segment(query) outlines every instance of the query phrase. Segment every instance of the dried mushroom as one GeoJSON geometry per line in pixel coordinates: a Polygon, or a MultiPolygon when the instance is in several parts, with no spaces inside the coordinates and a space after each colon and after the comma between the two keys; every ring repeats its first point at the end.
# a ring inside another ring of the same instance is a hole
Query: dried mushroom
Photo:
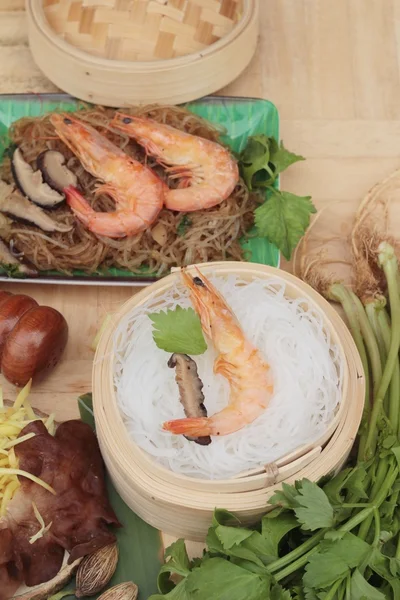
{"type": "Polygon", "coordinates": [[[42,172],[39,170],[35,171],[25,160],[20,149],[18,147],[14,152],[11,162],[11,168],[15,183],[24,196],[28,198],[37,205],[47,208],[53,208],[57,206],[65,200],[65,195],[50,187],[47,183],[43,181],[42,172]]]}
{"type": "Polygon", "coordinates": [[[47,214],[38,206],[34,204],[11,186],[0,180],[0,212],[10,217],[14,220],[20,221],[24,223],[32,224],[47,232],[55,232],[53,231],[65,232],[70,231],[73,227],[58,223],[47,214]]]}
{"type": "Polygon", "coordinates": [[[57,151],[51,150],[40,153],[37,159],[37,166],[41,173],[44,181],[52,188],[62,194],[65,188],[71,185],[76,187],[78,182],[76,176],[66,165],[66,160],[63,154],[57,151]]]}

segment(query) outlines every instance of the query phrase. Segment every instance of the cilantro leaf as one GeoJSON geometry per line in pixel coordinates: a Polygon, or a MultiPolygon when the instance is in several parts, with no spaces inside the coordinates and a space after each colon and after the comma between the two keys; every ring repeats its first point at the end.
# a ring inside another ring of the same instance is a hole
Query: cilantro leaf
{"type": "Polygon", "coordinates": [[[179,306],[174,310],[161,311],[157,313],[150,314],[149,317],[153,323],[153,338],[158,348],[170,353],[179,353],[191,355],[198,355],[202,354],[206,351],[207,345],[203,335],[200,319],[192,308],[185,309],[179,306]]]}
{"type": "Polygon", "coordinates": [[[399,569],[400,565],[398,559],[392,559],[384,556],[378,548],[375,548],[369,562],[369,566],[375,573],[388,582],[392,589],[394,598],[400,598],[400,581],[399,577],[400,573],[399,569]]]}
{"type": "Polygon", "coordinates": [[[276,491],[270,499],[269,503],[274,506],[280,506],[286,508],[294,508],[298,506],[298,503],[296,499],[298,492],[296,487],[283,482],[281,486],[281,490],[276,491]]]}
{"type": "Polygon", "coordinates": [[[257,533],[246,529],[219,526],[209,530],[206,540],[209,551],[213,554],[219,554],[224,556],[228,556],[232,559],[239,559],[246,562],[245,566],[242,564],[247,570],[253,571],[254,567],[251,565],[256,565],[261,568],[261,572],[265,569],[264,564],[251,545],[245,545],[245,541],[257,533]]]}
{"type": "Polygon", "coordinates": [[[185,581],[187,593],[190,600],[244,600],[259,600],[262,598],[268,598],[271,585],[271,576],[255,574],[221,558],[211,558],[201,563],[201,566],[195,569],[190,573],[185,581]]]}
{"type": "Polygon", "coordinates": [[[166,549],[164,558],[167,561],[161,568],[158,576],[157,583],[158,588],[161,593],[167,594],[175,589],[175,584],[170,580],[170,575],[178,575],[182,577],[186,577],[190,573],[191,567],[184,540],[179,539],[166,549]]]}
{"type": "Polygon", "coordinates": [[[270,594],[270,599],[273,600],[292,600],[292,596],[288,590],[284,590],[279,584],[275,584],[272,588],[270,594]]]}
{"type": "Polygon", "coordinates": [[[334,524],[334,511],[324,491],[316,484],[306,479],[301,481],[301,487],[299,487],[299,493],[295,499],[298,506],[294,511],[298,520],[301,524],[303,530],[308,530],[313,531],[317,529],[332,527],[334,524]]]}
{"type": "Polygon", "coordinates": [[[191,569],[190,561],[187,552],[185,543],[183,539],[179,539],[165,550],[165,560],[169,559],[161,569],[161,571],[177,574],[183,576],[187,576],[191,569]]]}
{"type": "Polygon", "coordinates": [[[358,569],[353,573],[351,580],[351,599],[354,600],[386,600],[386,595],[382,594],[379,590],[370,585],[363,576],[358,569]]]}
{"type": "Polygon", "coordinates": [[[370,546],[364,541],[352,534],[348,533],[341,540],[321,542],[319,551],[311,556],[307,565],[303,581],[306,587],[316,590],[328,588],[338,580],[344,578],[352,569],[361,565],[370,551],[370,546]]]}
{"type": "Polygon", "coordinates": [[[272,511],[276,514],[269,513],[262,518],[262,535],[264,542],[264,553],[272,560],[278,558],[279,554],[278,550],[280,543],[287,533],[298,527],[298,523],[295,517],[288,512],[280,512],[272,511]]]}
{"type": "Polygon", "coordinates": [[[290,260],[293,251],[304,234],[310,223],[310,215],[316,212],[315,208],[310,197],[300,197],[288,192],[281,192],[271,188],[271,197],[255,210],[255,222],[259,235],[266,237],[279,249],[287,260],[290,260]]]}

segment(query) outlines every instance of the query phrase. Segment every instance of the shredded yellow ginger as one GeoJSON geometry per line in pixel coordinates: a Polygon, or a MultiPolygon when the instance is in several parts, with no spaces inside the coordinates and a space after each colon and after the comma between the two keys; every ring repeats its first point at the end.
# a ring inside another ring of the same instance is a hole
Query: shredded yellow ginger
{"type": "MultiPolygon", "coordinates": [[[[35,420],[42,420],[50,434],[54,435],[55,427],[53,414],[45,419],[40,419],[35,414],[28,400],[32,382],[30,380],[27,385],[20,391],[12,407],[5,407],[3,399],[3,393],[0,386],[0,518],[6,514],[7,506],[10,501],[20,486],[18,476],[23,476],[28,478],[55,495],[54,489],[39,478],[25,471],[20,470],[17,458],[14,449],[17,445],[31,438],[36,434],[31,433],[18,437],[23,428],[29,423],[35,420]]],[[[45,529],[36,513],[34,512],[43,529],[45,529]]]]}

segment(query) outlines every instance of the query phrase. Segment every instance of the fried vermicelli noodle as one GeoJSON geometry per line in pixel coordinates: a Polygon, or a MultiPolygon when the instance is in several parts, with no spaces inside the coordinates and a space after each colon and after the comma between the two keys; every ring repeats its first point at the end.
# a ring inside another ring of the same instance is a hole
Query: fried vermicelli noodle
{"type": "MultiPolygon", "coordinates": [[[[10,238],[17,249],[40,270],[52,269],[69,273],[78,268],[90,274],[103,267],[118,267],[136,273],[142,272],[144,266],[154,275],[165,274],[171,267],[218,260],[240,260],[244,259],[243,250],[239,242],[253,224],[253,214],[257,204],[257,196],[250,193],[241,179],[231,196],[219,205],[211,209],[187,213],[178,213],[163,209],[151,229],[127,238],[113,239],[95,235],[74,215],[66,204],[51,211],[51,217],[60,223],[73,226],[69,232],[45,233],[36,226],[14,222],[12,226],[10,238]]],[[[38,118],[23,118],[12,125],[10,133],[11,142],[20,147],[26,161],[36,169],[36,158],[46,149],[57,150],[67,158],[67,165],[77,176],[81,193],[96,211],[111,211],[115,209],[115,202],[105,194],[96,196],[94,192],[99,182],[83,168],[80,162],[56,135],[48,115],[38,118]]],[[[123,111],[146,117],[218,143],[221,132],[203,119],[181,108],[175,107],[149,106],[123,111]]],[[[92,126],[135,159],[147,164],[166,181],[166,173],[153,159],[147,156],[137,143],[126,136],[111,129],[110,123],[115,111],[107,108],[97,107],[80,110],[75,115],[92,126]]],[[[12,184],[9,159],[3,163],[2,177],[12,184]]],[[[170,187],[175,184],[168,180],[170,187]]]]}

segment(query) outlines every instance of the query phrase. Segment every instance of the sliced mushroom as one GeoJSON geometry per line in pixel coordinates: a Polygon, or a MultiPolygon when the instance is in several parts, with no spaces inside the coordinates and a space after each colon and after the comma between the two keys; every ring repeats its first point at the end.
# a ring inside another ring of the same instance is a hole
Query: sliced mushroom
{"type": "Polygon", "coordinates": [[[6,216],[4,214],[0,213],[0,237],[4,239],[8,239],[10,235],[11,231],[12,220],[6,216]]]}
{"type": "Polygon", "coordinates": [[[57,206],[65,200],[65,195],[51,188],[48,184],[43,181],[41,170],[34,171],[30,165],[24,159],[21,151],[18,147],[14,152],[11,162],[11,169],[16,184],[24,196],[28,198],[37,205],[48,208],[53,208],[57,206]]]}
{"type": "Polygon", "coordinates": [[[44,180],[50,187],[59,192],[62,193],[65,188],[71,185],[76,187],[78,183],[77,177],[65,164],[66,160],[63,154],[57,151],[49,150],[40,154],[37,159],[37,167],[41,172],[44,180]]]}
{"type": "Polygon", "coordinates": [[[73,227],[58,223],[54,220],[40,208],[31,202],[11,186],[0,180],[0,212],[10,217],[11,219],[26,223],[35,225],[41,229],[48,232],[69,232],[73,227]]]}
{"type": "Polygon", "coordinates": [[[13,277],[34,277],[38,275],[38,272],[34,266],[27,262],[13,255],[8,245],[4,241],[0,239],[0,265],[6,272],[8,276],[13,277]]]}
{"type": "MultiPolygon", "coordinates": [[[[175,353],[170,358],[167,364],[171,368],[175,368],[175,378],[179,389],[180,401],[183,406],[186,417],[190,418],[207,417],[207,410],[204,404],[203,384],[199,376],[196,362],[186,354],[175,353]]],[[[194,437],[185,436],[188,440],[204,446],[212,443],[211,436],[194,437]]]]}

